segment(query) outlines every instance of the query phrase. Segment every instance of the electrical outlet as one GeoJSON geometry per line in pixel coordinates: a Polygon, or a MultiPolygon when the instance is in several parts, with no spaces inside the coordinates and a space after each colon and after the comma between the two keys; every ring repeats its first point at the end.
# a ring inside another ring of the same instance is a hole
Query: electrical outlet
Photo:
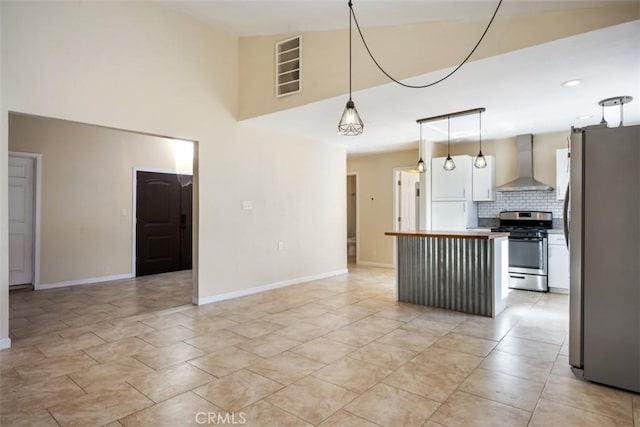
{"type": "Polygon", "coordinates": [[[284,248],[284,242],[278,242],[277,248],[278,246],[278,251],[282,251],[284,248]]]}

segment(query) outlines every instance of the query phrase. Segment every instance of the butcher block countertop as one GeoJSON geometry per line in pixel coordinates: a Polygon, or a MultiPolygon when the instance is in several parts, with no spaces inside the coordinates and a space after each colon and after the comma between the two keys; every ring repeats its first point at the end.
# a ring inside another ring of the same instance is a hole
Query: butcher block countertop
{"type": "Polygon", "coordinates": [[[385,235],[390,236],[419,237],[442,238],[476,239],[489,240],[509,236],[509,232],[496,232],[475,230],[459,231],[424,230],[417,230],[415,231],[402,231],[386,232],[385,235]]]}

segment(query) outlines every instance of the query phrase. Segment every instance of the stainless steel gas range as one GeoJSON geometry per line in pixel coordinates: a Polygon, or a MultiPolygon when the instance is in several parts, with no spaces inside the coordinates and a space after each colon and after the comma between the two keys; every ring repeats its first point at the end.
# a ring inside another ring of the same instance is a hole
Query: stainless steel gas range
{"type": "Polygon", "coordinates": [[[509,240],[509,288],[548,292],[548,237],[547,230],[552,228],[552,213],[536,211],[505,211],[500,213],[500,226],[491,231],[505,231],[510,233],[509,240]]]}

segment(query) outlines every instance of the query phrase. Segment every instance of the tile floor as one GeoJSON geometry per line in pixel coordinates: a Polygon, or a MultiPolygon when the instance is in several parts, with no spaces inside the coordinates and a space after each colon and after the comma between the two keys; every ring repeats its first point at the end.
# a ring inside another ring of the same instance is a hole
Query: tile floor
{"type": "Polygon", "coordinates": [[[191,284],[189,271],[103,284],[10,294],[10,323],[13,348],[0,352],[1,410],[0,425],[67,426],[177,426],[227,424],[262,426],[555,426],[633,426],[640,427],[640,396],[577,380],[568,368],[567,349],[568,301],[566,296],[515,291],[510,294],[508,310],[493,319],[395,302],[394,270],[352,267],[349,274],[199,307],[190,306],[191,284]]]}

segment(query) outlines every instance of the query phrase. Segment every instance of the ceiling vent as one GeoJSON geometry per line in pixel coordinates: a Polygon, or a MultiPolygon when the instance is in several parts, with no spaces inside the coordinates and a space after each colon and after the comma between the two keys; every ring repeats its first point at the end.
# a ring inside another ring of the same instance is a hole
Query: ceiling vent
{"type": "Polygon", "coordinates": [[[275,60],[276,76],[276,97],[281,97],[301,92],[301,49],[302,35],[289,39],[277,42],[275,52],[276,56],[275,60]]]}

